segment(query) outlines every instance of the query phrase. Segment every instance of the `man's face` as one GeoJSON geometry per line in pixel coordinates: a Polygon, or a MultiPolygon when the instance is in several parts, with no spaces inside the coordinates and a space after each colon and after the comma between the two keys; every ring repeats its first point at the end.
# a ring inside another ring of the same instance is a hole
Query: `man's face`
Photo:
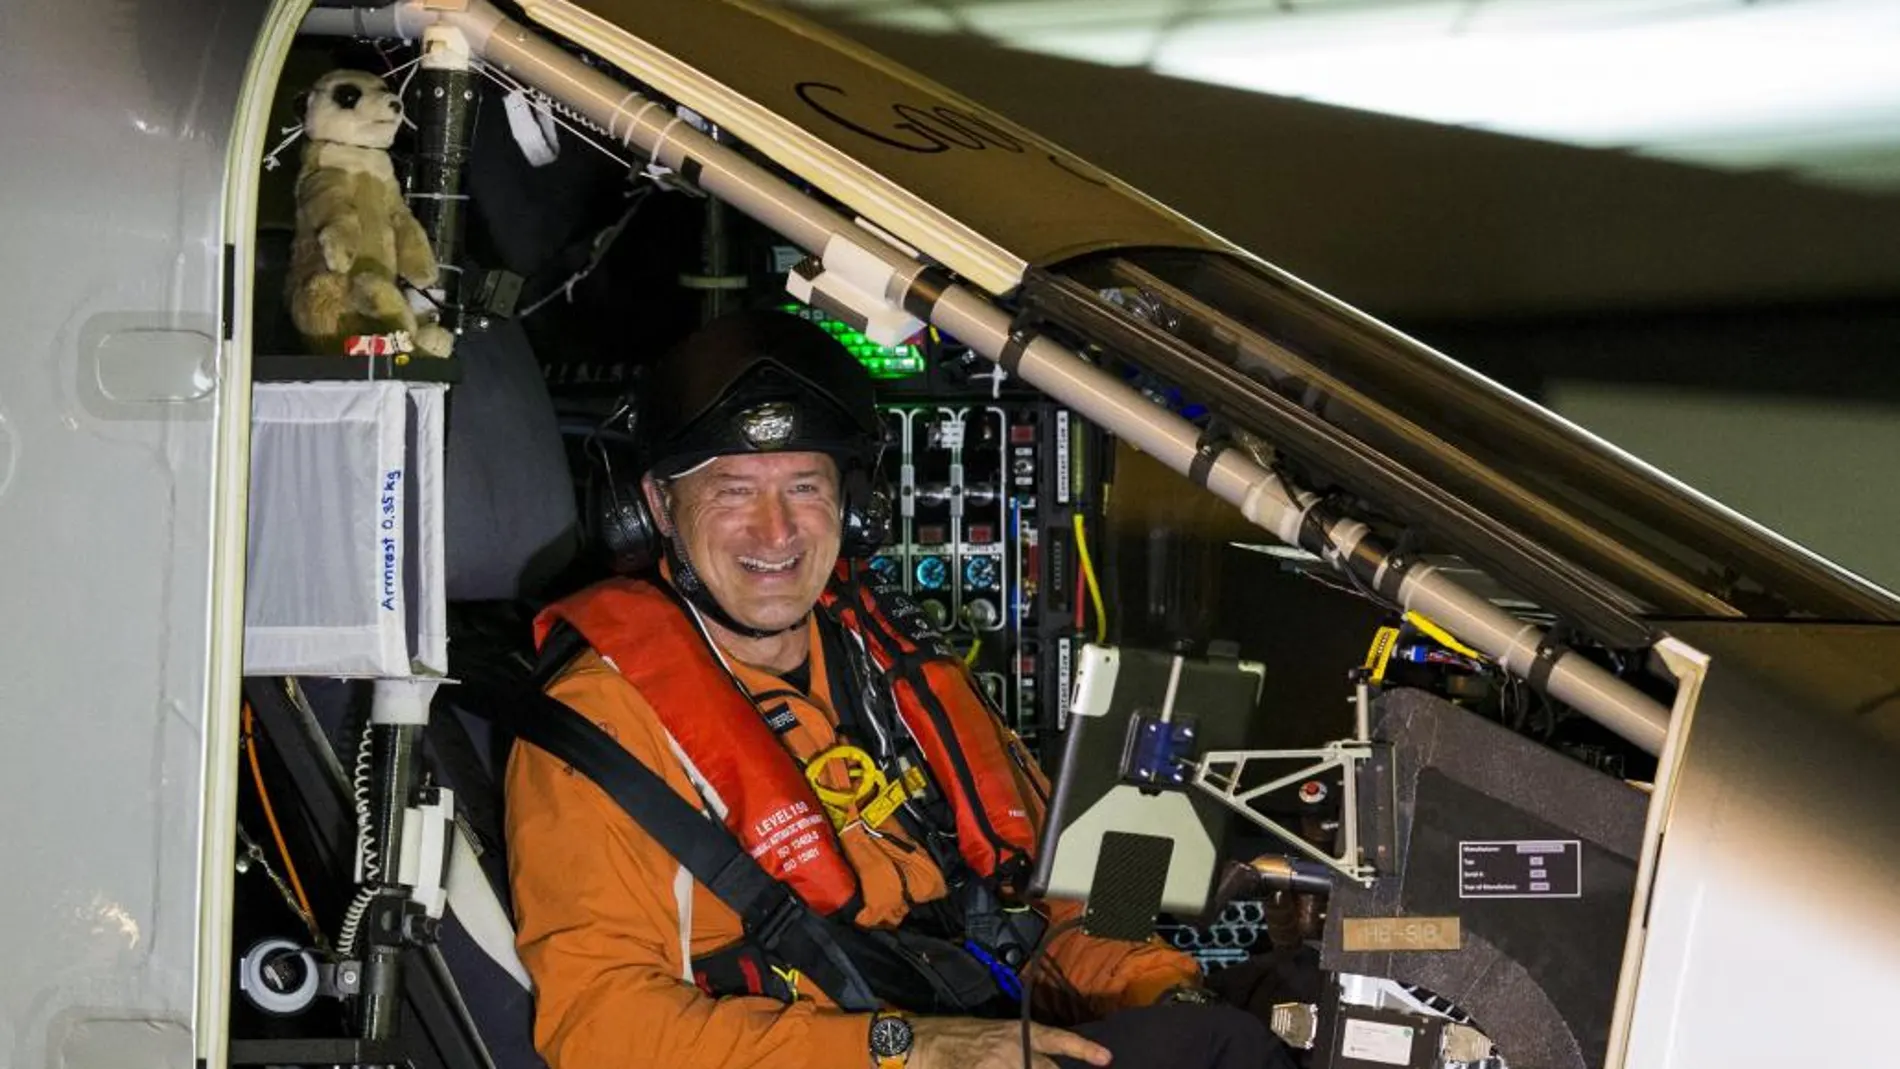
{"type": "Polygon", "coordinates": [[[670,514],[692,563],[719,604],[738,622],[762,630],[777,630],[797,624],[814,605],[838,559],[841,537],[839,477],[835,462],[823,453],[752,454],[722,457],[662,488],[647,480],[649,501],[664,493],[671,503],[661,514],[670,514]]]}

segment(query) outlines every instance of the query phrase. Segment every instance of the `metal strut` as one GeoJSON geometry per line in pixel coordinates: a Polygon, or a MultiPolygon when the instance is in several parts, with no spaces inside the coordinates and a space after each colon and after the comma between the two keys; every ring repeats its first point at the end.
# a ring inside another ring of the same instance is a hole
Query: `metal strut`
{"type": "Polygon", "coordinates": [[[1285,841],[1288,845],[1362,885],[1370,886],[1379,872],[1366,862],[1360,830],[1359,773],[1363,763],[1372,757],[1368,684],[1360,679],[1355,690],[1355,737],[1330,743],[1318,749],[1212,751],[1200,756],[1193,784],[1224,805],[1285,841]],[[1252,802],[1337,768],[1342,776],[1339,853],[1330,854],[1310,843],[1305,837],[1253,808],[1252,802]],[[1242,789],[1248,763],[1306,759],[1312,763],[1256,787],[1242,789]]]}
{"type": "Polygon", "coordinates": [[[1203,755],[1196,772],[1195,785],[1219,802],[1284,840],[1288,845],[1360,884],[1370,886],[1378,872],[1364,861],[1360,840],[1357,807],[1357,775],[1360,764],[1371,756],[1371,744],[1346,740],[1315,749],[1263,751],[1214,751],[1203,755]],[[1341,850],[1336,856],[1309,843],[1302,835],[1254,809],[1250,802],[1336,768],[1342,771],[1341,850]],[[1255,788],[1239,789],[1249,762],[1311,758],[1314,762],[1255,788]]]}

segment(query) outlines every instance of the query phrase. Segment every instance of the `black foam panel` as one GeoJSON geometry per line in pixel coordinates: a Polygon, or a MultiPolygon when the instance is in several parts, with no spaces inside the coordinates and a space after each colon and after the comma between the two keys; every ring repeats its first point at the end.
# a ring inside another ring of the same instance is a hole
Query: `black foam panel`
{"type": "Polygon", "coordinates": [[[1330,970],[1388,977],[1428,989],[1466,1010],[1512,1063],[1555,1069],[1600,1069],[1603,1063],[1643,832],[1647,795],[1631,786],[1427,693],[1399,689],[1379,699],[1375,735],[1393,743],[1400,871],[1381,877],[1371,889],[1345,884],[1333,896],[1321,964],[1330,970]],[[1458,951],[1344,952],[1341,919],[1458,916],[1464,934],[1458,951]],[[1484,842],[1575,841],[1576,846],[1549,858],[1552,873],[1520,887],[1529,897],[1498,897],[1509,885],[1471,875],[1484,842]]]}

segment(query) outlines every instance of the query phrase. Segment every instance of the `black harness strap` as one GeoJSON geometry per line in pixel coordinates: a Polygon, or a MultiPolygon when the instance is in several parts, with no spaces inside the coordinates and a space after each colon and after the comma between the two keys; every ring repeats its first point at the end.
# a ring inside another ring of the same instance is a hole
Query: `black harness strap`
{"type": "MultiPolygon", "coordinates": [[[[839,732],[857,736],[871,732],[861,732],[857,725],[865,712],[860,706],[861,696],[852,688],[852,659],[841,631],[828,613],[813,612],[813,626],[817,628],[826,668],[828,691],[827,698],[837,719],[839,732]]],[[[886,727],[880,723],[876,728],[886,727]]]]}
{"type": "Polygon", "coordinates": [[[546,688],[576,658],[591,646],[584,635],[565,620],[557,619],[543,641],[534,671],[530,678],[531,685],[537,692],[546,688]]]}
{"type": "Polygon", "coordinates": [[[439,764],[443,777],[455,789],[457,805],[477,852],[477,859],[490,885],[504,904],[508,904],[510,887],[505,858],[505,822],[500,804],[501,792],[498,780],[485,763],[467,727],[454,711],[454,702],[450,701],[445,715],[433,716],[425,736],[429,751],[439,764]]]}
{"type": "Polygon", "coordinates": [[[858,1012],[873,1011],[882,1003],[861,972],[841,950],[840,926],[819,915],[754,861],[724,826],[705,817],[607,733],[571,707],[543,693],[515,686],[491,687],[472,679],[474,685],[457,688],[456,703],[470,712],[505,726],[517,737],[562,760],[597,784],[650,836],[720,900],[738,914],[746,931],[767,950],[814,979],[843,1009],[858,1012]]]}

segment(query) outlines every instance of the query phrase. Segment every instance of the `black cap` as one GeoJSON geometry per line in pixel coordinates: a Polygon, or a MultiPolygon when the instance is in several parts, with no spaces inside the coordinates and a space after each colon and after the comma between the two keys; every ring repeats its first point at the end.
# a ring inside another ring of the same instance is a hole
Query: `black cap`
{"type": "Polygon", "coordinates": [[[696,331],[652,368],[647,378],[647,467],[653,475],[665,479],[689,471],[718,456],[770,452],[819,452],[831,455],[842,468],[874,461],[881,436],[871,378],[855,358],[819,326],[802,318],[776,311],[744,311],[721,317],[696,331]]]}

